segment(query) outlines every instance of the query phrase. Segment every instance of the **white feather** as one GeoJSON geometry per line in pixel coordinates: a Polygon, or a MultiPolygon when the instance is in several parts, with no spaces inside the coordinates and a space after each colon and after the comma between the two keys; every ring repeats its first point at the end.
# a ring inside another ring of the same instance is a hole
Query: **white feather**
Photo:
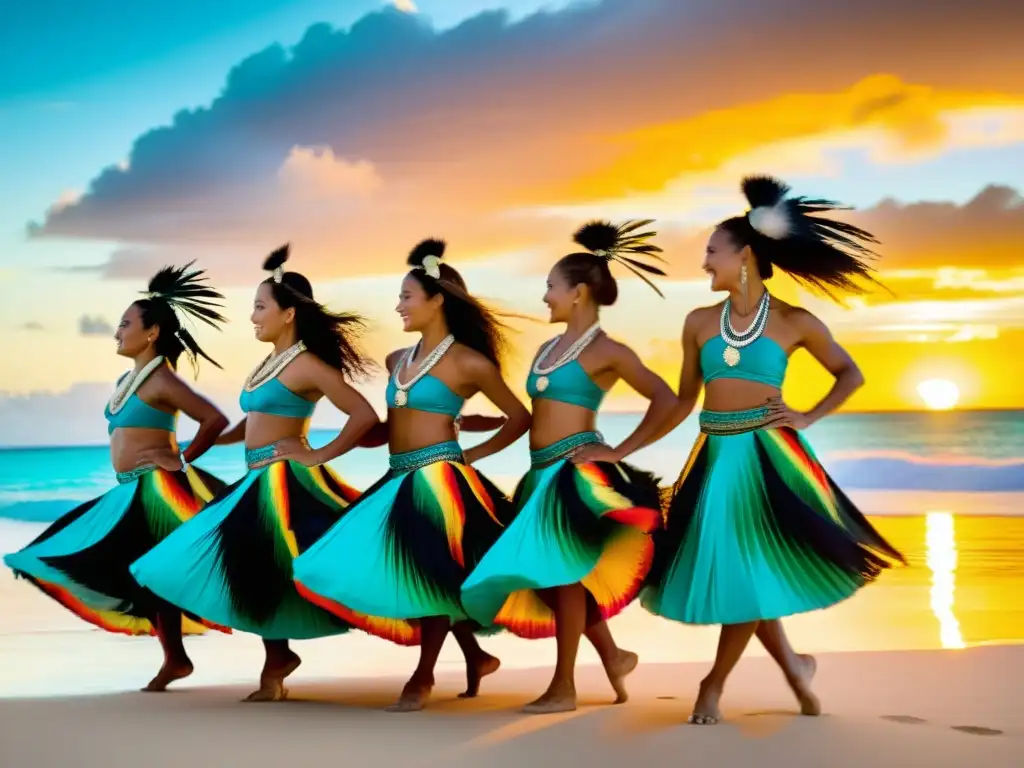
{"type": "Polygon", "coordinates": [[[789,236],[791,232],[791,222],[788,210],[782,204],[773,206],[760,206],[751,210],[748,214],[748,221],[753,229],[766,237],[777,240],[783,239],[789,236]]]}

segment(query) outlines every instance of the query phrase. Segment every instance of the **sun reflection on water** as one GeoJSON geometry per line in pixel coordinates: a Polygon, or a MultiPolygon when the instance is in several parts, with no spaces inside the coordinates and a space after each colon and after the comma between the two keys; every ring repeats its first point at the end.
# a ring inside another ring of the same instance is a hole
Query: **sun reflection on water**
{"type": "Polygon", "coordinates": [[[959,624],[954,612],[955,592],[955,574],[957,566],[957,554],[955,532],[955,518],[950,512],[929,512],[926,516],[926,553],[927,565],[932,574],[932,584],[930,592],[931,609],[939,623],[941,647],[949,649],[965,647],[959,624]]]}

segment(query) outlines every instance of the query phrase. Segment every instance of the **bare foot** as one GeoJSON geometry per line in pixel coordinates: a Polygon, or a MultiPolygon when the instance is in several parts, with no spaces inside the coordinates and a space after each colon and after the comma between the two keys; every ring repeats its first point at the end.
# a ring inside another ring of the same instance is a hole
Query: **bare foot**
{"type": "Polygon", "coordinates": [[[526,714],[550,714],[574,711],[577,709],[576,692],[574,686],[558,686],[552,685],[540,698],[524,706],[521,711],[526,714]]]}
{"type": "Polygon", "coordinates": [[[467,689],[462,693],[458,694],[458,698],[473,698],[477,696],[479,692],[480,682],[482,678],[495,672],[500,668],[501,661],[492,655],[481,652],[480,657],[471,662],[467,661],[467,689]]]}
{"type": "Polygon", "coordinates": [[[798,656],[801,663],[802,671],[798,676],[787,680],[800,705],[802,715],[809,716],[817,716],[821,714],[821,703],[810,687],[817,670],[816,660],[813,656],[802,654],[798,656]]]}
{"type": "Polygon", "coordinates": [[[715,688],[702,681],[697,699],[694,705],[693,711],[687,722],[696,725],[716,725],[723,718],[719,706],[719,700],[722,692],[720,688],[715,688]]]}
{"type": "Polygon", "coordinates": [[[289,691],[284,686],[284,679],[294,672],[302,663],[301,658],[293,652],[289,651],[287,655],[278,660],[272,665],[268,659],[261,674],[260,683],[260,688],[242,700],[246,702],[272,702],[286,700],[289,691]]]}
{"type": "Polygon", "coordinates": [[[266,679],[261,681],[261,687],[242,700],[244,702],[274,702],[286,700],[289,691],[283,685],[283,680],[277,679],[266,679]]]}
{"type": "Polygon", "coordinates": [[[625,678],[637,668],[639,658],[636,653],[620,649],[616,658],[606,669],[607,676],[616,694],[615,704],[625,703],[629,697],[625,685],[625,678]]]}
{"type": "Polygon", "coordinates": [[[430,697],[434,681],[424,682],[410,680],[405,686],[398,700],[393,704],[385,708],[385,712],[412,712],[422,710],[430,697]]]}
{"type": "Polygon", "coordinates": [[[173,682],[187,677],[193,673],[193,665],[190,661],[186,660],[181,662],[174,662],[166,661],[159,671],[157,675],[141,690],[145,692],[161,692],[165,691],[168,685],[173,682]]]}

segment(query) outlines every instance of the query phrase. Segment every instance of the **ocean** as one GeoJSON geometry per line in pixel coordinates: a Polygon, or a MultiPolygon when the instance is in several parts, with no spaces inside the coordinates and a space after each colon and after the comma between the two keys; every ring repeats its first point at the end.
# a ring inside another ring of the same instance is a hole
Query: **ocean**
{"type": "MultiPolygon", "coordinates": [[[[962,494],[974,494],[976,503],[951,510],[961,514],[1022,514],[1021,507],[995,495],[1024,492],[1024,411],[839,414],[817,423],[805,435],[832,476],[873,514],[922,514],[930,510],[927,501],[935,493],[953,494],[947,500],[960,499],[962,494]]],[[[0,450],[0,517],[48,522],[83,501],[102,493],[114,484],[106,445],[0,450]]],[[[675,479],[698,432],[693,416],[670,435],[633,456],[630,461],[661,476],[669,484],[675,479]]],[[[387,449],[357,449],[330,464],[347,482],[357,488],[370,486],[387,468],[387,449]]],[[[504,451],[479,463],[478,468],[508,492],[529,466],[526,438],[504,451]]],[[[243,448],[238,446],[216,446],[196,463],[201,467],[229,482],[244,474],[243,448]]],[[[641,417],[634,414],[602,413],[598,426],[609,442],[618,442],[633,430],[641,417]]],[[[314,447],[327,443],[334,434],[327,430],[314,430],[309,437],[314,447]]],[[[467,447],[485,439],[487,435],[465,432],[462,443],[467,447]]]]}
{"type": "MultiPolygon", "coordinates": [[[[932,649],[1024,641],[1024,488],[1024,412],[840,414],[815,425],[805,433],[831,475],[908,560],[908,567],[886,571],[876,583],[831,609],[786,619],[793,645],[806,652],[932,649]]],[[[159,664],[160,650],[153,639],[117,637],[92,628],[22,581],[0,573],[0,655],[20,662],[8,666],[0,684],[0,697],[110,692],[132,689],[145,682],[159,664]]],[[[15,551],[37,535],[48,521],[115,484],[105,445],[0,450],[0,552],[15,551]]],[[[305,661],[294,682],[326,677],[406,674],[415,664],[416,649],[400,648],[357,632],[343,636],[296,644],[305,661]]],[[[650,662],[712,659],[716,647],[717,629],[687,627],[657,619],[634,603],[611,622],[618,641],[650,662]]],[[[186,641],[198,669],[185,687],[253,681],[263,661],[259,639],[242,633],[229,636],[211,633],[186,641]]],[[[671,435],[632,457],[632,461],[672,482],[686,458],[697,431],[692,418],[671,435]]],[[[485,641],[509,668],[551,665],[554,658],[553,640],[525,642],[503,634],[485,641]]],[[[386,448],[356,450],[331,464],[354,487],[368,487],[387,467],[386,448]]],[[[526,441],[480,463],[478,468],[509,492],[528,465],[526,441]]],[[[226,481],[244,474],[241,445],[213,448],[198,464],[226,481]]],[[[604,414],[598,426],[610,442],[619,441],[639,423],[637,414],[604,414]]],[[[460,655],[453,642],[443,649],[439,669],[459,669],[460,655]]],[[[325,444],[333,433],[321,429],[310,434],[313,445],[325,444]]],[[[464,446],[486,439],[486,435],[464,434],[464,446]]],[[[597,661],[588,645],[580,653],[582,662],[597,661]]],[[[764,653],[755,643],[747,653],[764,653]]]]}

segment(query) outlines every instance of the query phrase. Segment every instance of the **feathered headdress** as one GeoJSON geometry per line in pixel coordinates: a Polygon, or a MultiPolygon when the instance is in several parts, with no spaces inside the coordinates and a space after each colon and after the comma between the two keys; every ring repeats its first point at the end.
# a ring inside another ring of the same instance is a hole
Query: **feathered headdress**
{"type": "Polygon", "coordinates": [[[190,268],[196,262],[192,261],[182,267],[167,266],[158,271],[149,282],[147,290],[142,292],[149,298],[163,300],[175,311],[202,321],[214,327],[227,320],[217,310],[224,305],[217,303],[225,298],[222,294],[205,284],[207,278],[204,270],[190,268]]]}
{"type": "Polygon", "coordinates": [[[150,280],[146,291],[141,291],[149,300],[164,302],[177,318],[179,327],[174,333],[189,359],[194,371],[198,376],[198,357],[203,357],[220,369],[219,364],[204,352],[182,322],[186,318],[195,318],[219,330],[219,324],[227,321],[219,311],[225,296],[208,285],[205,270],[191,269],[194,260],[181,267],[167,266],[158,271],[150,280]]]}
{"type": "Polygon", "coordinates": [[[790,187],[780,180],[766,176],[750,176],[742,180],[742,191],[750,207],[745,216],[752,230],[775,244],[760,250],[768,252],[759,254],[794,277],[831,295],[829,288],[834,287],[857,293],[864,290],[850,278],[856,277],[875,282],[868,261],[878,257],[871,247],[879,242],[871,233],[852,224],[815,215],[831,211],[852,209],[830,200],[789,195],[790,187]]]}
{"type": "Polygon", "coordinates": [[[574,235],[574,241],[599,258],[620,263],[643,280],[663,298],[663,294],[657,287],[644,273],[662,276],[667,276],[663,269],[641,262],[640,258],[655,259],[667,264],[666,260],[656,254],[663,252],[661,248],[648,241],[658,233],[653,231],[637,232],[642,228],[654,223],[653,219],[628,221],[617,227],[605,221],[596,221],[585,224],[574,235]]]}
{"type": "Polygon", "coordinates": [[[422,241],[412,249],[407,259],[407,264],[413,268],[423,271],[430,277],[436,280],[441,277],[440,264],[446,249],[445,241],[433,238],[429,238],[422,241]]]}
{"type": "Polygon", "coordinates": [[[272,278],[275,283],[281,283],[284,275],[283,266],[289,257],[290,248],[290,244],[285,244],[271,253],[265,260],[263,264],[263,269],[272,272],[272,278]]]}

